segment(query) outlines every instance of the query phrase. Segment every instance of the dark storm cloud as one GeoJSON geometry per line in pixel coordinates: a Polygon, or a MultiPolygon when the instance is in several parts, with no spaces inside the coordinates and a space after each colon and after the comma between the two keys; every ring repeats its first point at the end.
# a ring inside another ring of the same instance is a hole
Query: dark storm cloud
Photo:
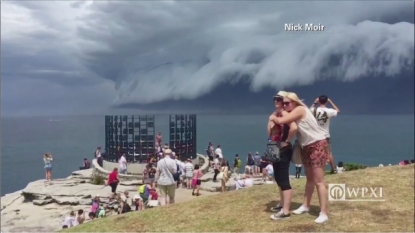
{"type": "Polygon", "coordinates": [[[219,86],[244,80],[250,82],[250,90],[258,91],[268,86],[279,88],[289,87],[295,85],[306,85],[323,79],[352,80],[372,76],[385,76],[389,77],[399,75],[404,68],[413,68],[413,24],[399,22],[413,20],[413,12],[412,3],[392,2],[298,2],[223,2],[155,2],[150,5],[145,2],[134,3],[135,8],[128,2],[93,5],[92,13],[85,18],[86,25],[78,30],[79,36],[105,45],[109,48],[105,53],[97,51],[85,51],[87,67],[100,76],[116,82],[119,93],[118,103],[138,103],[145,104],[170,99],[194,99],[210,92],[219,86]],[[284,23],[311,22],[325,24],[332,33],[314,34],[285,33],[283,29],[284,23]],[[394,21],[395,24],[367,21],[369,19],[384,21],[394,21]]]}
{"type": "MultiPolygon", "coordinates": [[[[394,78],[385,78],[371,77],[357,80],[353,82],[346,82],[333,80],[325,81],[319,81],[310,86],[300,86],[289,88],[288,91],[297,92],[307,105],[311,105],[319,95],[324,94],[329,96],[341,110],[342,115],[353,114],[388,114],[392,115],[401,114],[414,114],[414,72],[394,78]]],[[[179,112],[213,114],[256,114],[260,113],[267,114],[275,107],[272,98],[277,92],[271,88],[266,88],[259,93],[249,92],[249,83],[239,83],[235,84],[226,84],[220,86],[210,93],[195,100],[187,100],[175,101],[167,100],[149,105],[133,103],[126,103],[116,106],[116,108],[123,109],[138,109],[152,111],[162,109],[166,112],[173,114],[179,112]]]]}
{"type": "MultiPolygon", "coordinates": [[[[414,11],[412,2],[360,2],[354,1],[336,2],[228,1],[132,1],[107,2],[81,1],[41,2],[22,1],[18,2],[2,2],[2,76],[3,80],[2,97],[3,109],[13,113],[28,114],[35,112],[60,112],[64,114],[103,111],[113,104],[122,108],[165,109],[166,104],[191,111],[207,108],[218,111],[234,109],[243,101],[253,111],[263,111],[257,103],[278,88],[287,88],[300,91],[306,95],[313,95],[310,90],[329,84],[341,91],[343,85],[350,87],[365,86],[365,79],[394,86],[409,72],[413,72],[414,50],[414,11]],[[288,33],[284,31],[284,23],[305,23],[324,24],[328,30],[324,33],[288,33]]],[[[366,101],[370,102],[371,93],[367,93],[366,101]]]]}
{"type": "Polygon", "coordinates": [[[113,83],[99,77],[83,67],[79,60],[78,55],[81,48],[77,45],[76,30],[77,24],[76,17],[85,12],[81,10],[73,11],[68,2],[45,2],[22,1],[18,2],[8,2],[2,3],[2,72],[2,116],[13,115],[57,115],[102,113],[115,99],[113,83]]]}

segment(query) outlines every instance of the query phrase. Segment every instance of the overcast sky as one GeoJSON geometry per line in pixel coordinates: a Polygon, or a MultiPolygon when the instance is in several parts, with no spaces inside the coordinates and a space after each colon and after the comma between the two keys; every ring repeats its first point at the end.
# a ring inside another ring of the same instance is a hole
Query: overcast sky
{"type": "Polygon", "coordinates": [[[110,2],[96,1],[77,2],[65,1],[3,1],[1,9],[1,105],[1,116],[18,115],[53,115],[123,113],[136,112],[140,109],[156,113],[170,111],[223,112],[231,110],[261,111],[273,107],[269,102],[273,93],[280,89],[294,90],[311,103],[319,94],[326,93],[341,104],[348,113],[388,113],[383,103],[399,105],[393,112],[413,114],[414,88],[414,3],[395,1],[326,1],[292,2],[274,1],[182,1],[114,1],[110,2]],[[283,26],[287,23],[301,24],[310,23],[324,25],[326,30],[320,33],[302,32],[286,32],[283,26]],[[402,101],[403,93],[408,100],[402,101]]]}

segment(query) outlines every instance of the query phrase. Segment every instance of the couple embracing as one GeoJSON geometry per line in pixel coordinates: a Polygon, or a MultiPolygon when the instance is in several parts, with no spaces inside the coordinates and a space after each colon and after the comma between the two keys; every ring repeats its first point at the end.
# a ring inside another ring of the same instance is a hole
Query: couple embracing
{"type": "Polygon", "coordinates": [[[323,223],[328,220],[327,211],[328,193],[324,181],[324,168],[329,155],[328,146],[325,134],[320,128],[313,114],[295,93],[280,91],[274,98],[274,102],[276,110],[269,118],[267,130],[272,142],[278,143],[279,151],[279,159],[273,163],[275,179],[280,191],[280,203],[271,208],[271,212],[277,212],[270,217],[274,220],[285,219],[290,217],[290,208],[292,196],[292,189],[290,185],[289,172],[289,168],[294,150],[291,141],[296,137],[299,143],[299,147],[295,147],[301,151],[301,159],[304,166],[307,179],[303,203],[300,207],[292,212],[294,214],[303,214],[309,211],[312,195],[316,186],[320,202],[320,212],[319,217],[315,219],[315,223],[323,223]]]}

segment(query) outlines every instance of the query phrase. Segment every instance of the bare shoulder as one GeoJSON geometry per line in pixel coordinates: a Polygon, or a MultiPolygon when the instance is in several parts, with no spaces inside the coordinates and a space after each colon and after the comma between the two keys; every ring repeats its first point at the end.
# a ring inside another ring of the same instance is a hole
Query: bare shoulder
{"type": "Polygon", "coordinates": [[[309,109],[303,106],[299,106],[295,108],[292,112],[302,116],[302,118],[305,117],[306,113],[306,111],[310,111],[309,109]]]}

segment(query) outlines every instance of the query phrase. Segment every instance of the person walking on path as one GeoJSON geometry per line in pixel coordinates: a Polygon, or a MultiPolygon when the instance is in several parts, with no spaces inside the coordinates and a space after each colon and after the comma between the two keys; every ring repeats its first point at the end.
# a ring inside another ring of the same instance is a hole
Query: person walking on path
{"type": "Polygon", "coordinates": [[[171,149],[165,149],[164,153],[164,157],[158,161],[157,165],[157,169],[156,178],[157,186],[159,189],[160,197],[159,195],[160,205],[162,206],[170,204],[174,204],[175,200],[176,182],[173,175],[177,173],[177,165],[175,161],[171,159],[172,151],[171,149]]]}

